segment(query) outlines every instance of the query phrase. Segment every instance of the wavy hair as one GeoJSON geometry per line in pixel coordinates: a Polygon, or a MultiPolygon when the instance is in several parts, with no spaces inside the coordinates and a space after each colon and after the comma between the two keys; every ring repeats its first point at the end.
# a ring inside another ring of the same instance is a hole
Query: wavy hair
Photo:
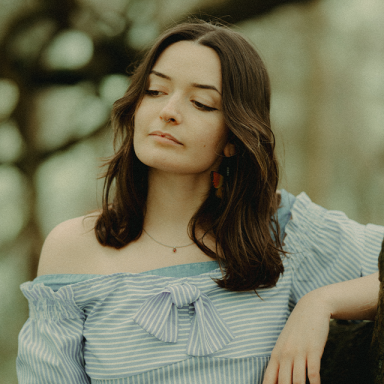
{"type": "Polygon", "coordinates": [[[229,130],[229,140],[235,145],[236,155],[230,158],[223,158],[220,168],[221,172],[229,166],[230,174],[225,179],[222,198],[217,197],[213,188],[201,206],[191,219],[188,227],[190,237],[205,254],[218,261],[223,274],[222,279],[215,280],[220,287],[234,291],[247,291],[274,286],[284,269],[282,261],[283,252],[280,237],[280,231],[276,216],[278,204],[276,192],[278,181],[278,164],[275,153],[275,139],[270,124],[270,83],[266,69],[259,55],[242,35],[223,25],[197,21],[177,25],[167,30],[155,42],[131,77],[131,84],[123,97],[114,103],[111,120],[115,136],[115,155],[108,161],[105,179],[102,211],[95,225],[96,236],[100,244],[119,249],[142,235],[148,186],[148,169],[136,156],[133,148],[134,114],[145,93],[148,77],[157,59],[166,48],[179,41],[191,41],[213,49],[220,58],[222,75],[222,109],[226,125],[229,130]],[[196,235],[197,227],[216,238],[216,251],[211,250],[196,235]]]}

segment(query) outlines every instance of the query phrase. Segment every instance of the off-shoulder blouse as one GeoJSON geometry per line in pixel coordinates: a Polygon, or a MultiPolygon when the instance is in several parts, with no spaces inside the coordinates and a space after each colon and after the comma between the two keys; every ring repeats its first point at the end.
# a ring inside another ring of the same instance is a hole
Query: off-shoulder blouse
{"type": "Polygon", "coordinates": [[[361,225],[349,219],[342,212],[326,210],[315,204],[303,193],[295,197],[282,190],[282,201],[278,216],[288,256],[283,259],[285,271],[274,288],[258,289],[258,296],[253,292],[232,292],[219,288],[213,279],[221,277],[216,261],[181,265],[140,273],[120,273],[109,275],[53,275],[41,276],[20,286],[29,303],[30,316],[20,333],[17,366],[19,383],[92,384],[197,383],[261,383],[274,345],[290,313],[299,299],[308,292],[322,286],[363,276],[377,271],[377,261],[384,232],[384,227],[373,225],[361,225]]]}

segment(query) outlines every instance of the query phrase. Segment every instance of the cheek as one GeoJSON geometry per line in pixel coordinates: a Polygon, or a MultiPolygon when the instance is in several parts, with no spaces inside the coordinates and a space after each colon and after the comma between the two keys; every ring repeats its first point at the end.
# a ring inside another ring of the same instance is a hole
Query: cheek
{"type": "Polygon", "coordinates": [[[135,153],[138,158],[142,161],[140,157],[146,152],[145,147],[145,133],[143,128],[145,125],[142,119],[138,118],[140,116],[136,116],[133,131],[133,148],[135,153]]]}
{"type": "Polygon", "coordinates": [[[204,143],[204,148],[209,148],[214,151],[218,154],[222,154],[222,152],[224,148],[228,138],[228,130],[223,124],[215,129],[216,130],[213,130],[208,134],[204,143]]]}
{"type": "Polygon", "coordinates": [[[134,132],[138,131],[143,124],[144,122],[144,115],[141,108],[138,108],[135,113],[133,128],[134,128],[134,132]]]}
{"type": "Polygon", "coordinates": [[[147,101],[144,97],[138,104],[135,111],[134,118],[134,129],[139,128],[146,124],[146,120],[148,119],[149,115],[149,110],[147,101]]]}
{"type": "Polygon", "coordinates": [[[141,157],[140,144],[138,139],[137,136],[136,130],[134,131],[133,144],[133,149],[137,157],[138,157],[140,161],[142,161],[141,157]]]}
{"type": "Polygon", "coordinates": [[[222,156],[226,141],[227,135],[225,130],[219,130],[215,132],[205,132],[205,135],[201,135],[196,146],[195,158],[205,162],[208,164],[216,163],[222,156]]]}
{"type": "Polygon", "coordinates": [[[142,140],[144,140],[148,132],[148,128],[149,124],[148,114],[146,113],[145,112],[143,108],[138,108],[135,114],[133,128],[133,138],[134,146],[140,144],[142,140]]]}

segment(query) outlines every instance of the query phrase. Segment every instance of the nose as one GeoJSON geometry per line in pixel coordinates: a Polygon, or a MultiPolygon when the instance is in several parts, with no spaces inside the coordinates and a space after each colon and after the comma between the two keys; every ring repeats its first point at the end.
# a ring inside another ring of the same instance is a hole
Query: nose
{"type": "Polygon", "coordinates": [[[182,120],[180,111],[181,107],[181,96],[176,94],[175,94],[167,98],[167,99],[164,106],[163,107],[160,112],[160,119],[166,122],[171,122],[175,124],[180,124],[182,120]]]}

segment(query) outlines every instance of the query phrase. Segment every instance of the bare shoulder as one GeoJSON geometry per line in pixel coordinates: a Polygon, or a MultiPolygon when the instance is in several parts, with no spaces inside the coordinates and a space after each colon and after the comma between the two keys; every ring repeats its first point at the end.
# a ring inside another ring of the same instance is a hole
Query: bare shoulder
{"type": "Polygon", "coordinates": [[[94,226],[96,222],[97,215],[92,216],[80,217],[68,220],[56,226],[47,237],[44,243],[40,257],[38,271],[38,275],[72,273],[85,273],[84,269],[88,263],[89,259],[101,245],[97,241],[94,230],[94,226]]]}

